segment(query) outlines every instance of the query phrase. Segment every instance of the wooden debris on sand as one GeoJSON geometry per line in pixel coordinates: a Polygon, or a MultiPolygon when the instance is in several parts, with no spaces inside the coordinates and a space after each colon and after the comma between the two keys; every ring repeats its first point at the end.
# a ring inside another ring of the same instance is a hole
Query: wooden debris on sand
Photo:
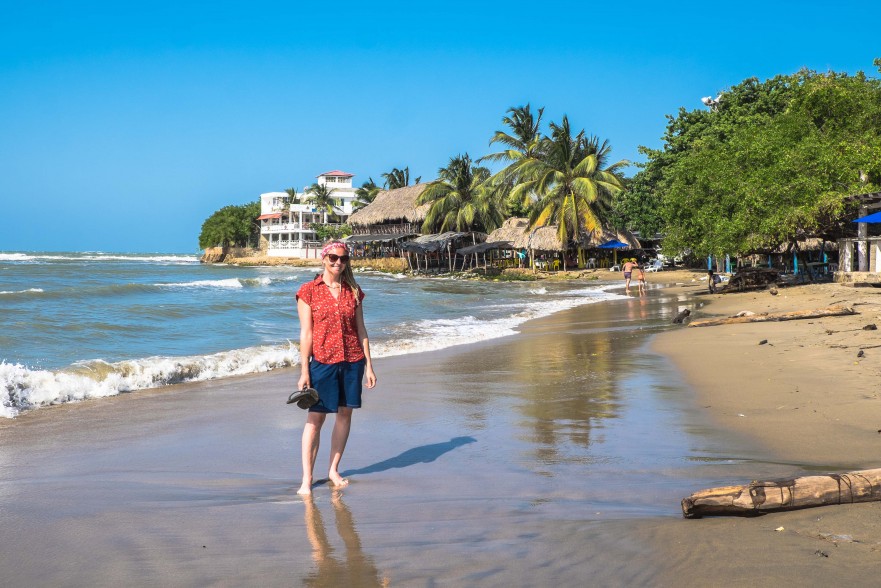
{"type": "Polygon", "coordinates": [[[852,315],[856,313],[852,307],[837,306],[813,310],[748,315],[722,318],[700,320],[689,323],[688,327],[697,327],[712,326],[728,324],[781,321],[852,315]]]}
{"type": "Polygon", "coordinates": [[[778,281],[779,271],[773,268],[751,267],[743,267],[738,269],[725,286],[718,291],[725,293],[735,291],[741,292],[746,290],[763,288],[778,281]]]}
{"type": "Polygon", "coordinates": [[[754,481],[747,485],[722,487],[699,491],[681,501],[684,518],[697,518],[714,515],[757,515],[775,511],[792,510],[811,507],[875,501],[881,501],[881,469],[872,469],[839,474],[817,475],[777,481],[754,481]]]}

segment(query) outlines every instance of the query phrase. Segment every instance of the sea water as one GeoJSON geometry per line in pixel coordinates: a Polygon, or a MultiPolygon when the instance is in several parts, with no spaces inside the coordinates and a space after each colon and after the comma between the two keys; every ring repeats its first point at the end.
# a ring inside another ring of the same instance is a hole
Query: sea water
{"type": "MultiPolygon", "coordinates": [[[[299,328],[295,298],[297,287],[314,277],[320,269],[283,266],[251,267],[200,264],[196,255],[0,252],[0,416],[10,418],[27,409],[181,383],[266,371],[299,363],[299,328]]],[[[374,357],[420,352],[510,335],[523,322],[570,308],[620,297],[609,286],[583,282],[493,282],[361,272],[355,276],[366,294],[365,317],[374,357]]]]}

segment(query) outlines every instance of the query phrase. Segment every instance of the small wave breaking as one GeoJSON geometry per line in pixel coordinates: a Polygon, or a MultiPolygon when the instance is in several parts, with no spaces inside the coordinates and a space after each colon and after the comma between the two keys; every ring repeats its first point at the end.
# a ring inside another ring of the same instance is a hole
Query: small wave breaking
{"type": "Polygon", "coordinates": [[[193,255],[183,254],[152,255],[148,254],[107,254],[98,252],[73,254],[59,253],[36,253],[0,252],[0,261],[23,262],[70,261],[114,261],[143,262],[173,264],[199,264],[199,258],[193,255]]]}
{"type": "Polygon", "coordinates": [[[44,290],[40,288],[30,288],[28,289],[12,291],[0,291],[0,295],[18,295],[34,293],[43,293],[44,290]]]}
{"type": "Polygon", "coordinates": [[[154,284],[154,286],[165,288],[217,288],[236,289],[248,287],[256,287],[267,286],[271,284],[274,279],[267,277],[262,277],[258,278],[231,278],[216,280],[199,280],[187,282],[171,283],[162,283],[154,284]]]}
{"type": "MultiPolygon", "coordinates": [[[[608,300],[624,298],[624,296],[608,292],[603,288],[591,287],[567,292],[565,296],[543,300],[539,299],[530,305],[513,314],[503,312],[504,316],[490,319],[467,316],[448,319],[427,319],[401,324],[396,328],[401,337],[382,342],[370,343],[376,357],[399,355],[429,351],[508,336],[517,333],[516,328],[527,321],[547,316],[576,307],[608,300]]],[[[498,305],[498,309],[507,308],[511,305],[498,305]]]]}
{"type": "Polygon", "coordinates": [[[14,418],[22,411],[40,407],[116,395],[121,393],[188,382],[194,382],[269,371],[273,369],[295,365],[299,360],[299,350],[291,343],[286,346],[264,346],[228,351],[202,356],[178,357],[154,357],[110,363],[99,360],[77,363],[64,370],[54,371],[30,369],[20,364],[0,363],[0,417],[14,418]]]}

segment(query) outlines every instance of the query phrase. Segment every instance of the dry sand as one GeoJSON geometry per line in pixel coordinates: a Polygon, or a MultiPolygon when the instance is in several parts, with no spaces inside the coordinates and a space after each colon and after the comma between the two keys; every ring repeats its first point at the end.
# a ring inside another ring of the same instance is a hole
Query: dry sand
{"type": "Polygon", "coordinates": [[[750,518],[681,519],[677,500],[697,489],[764,478],[881,466],[881,408],[876,394],[881,334],[860,327],[881,321],[881,294],[829,285],[720,296],[706,295],[698,273],[661,272],[648,280],[673,286],[650,289],[649,296],[582,307],[526,324],[519,335],[486,343],[376,361],[381,384],[358,413],[342,472],[353,481],[341,494],[319,485],[311,503],[296,496],[301,411],[282,404],[296,375],[291,371],[175,387],[33,412],[0,426],[0,567],[5,585],[136,586],[348,585],[355,586],[744,586],[767,582],[785,586],[873,583],[881,560],[881,508],[876,504],[829,507],[750,518]],[[819,308],[833,302],[854,305],[860,315],[816,320],[697,328],[670,327],[670,319],[682,308],[692,308],[695,316],[819,308]]]}
{"type": "MultiPolygon", "coordinates": [[[[839,304],[855,308],[857,315],[784,322],[757,323],[684,328],[657,336],[653,348],[671,357],[695,389],[702,412],[721,428],[741,433],[760,444],[771,458],[780,462],[778,478],[881,467],[881,399],[878,380],[881,373],[881,330],[862,330],[869,324],[881,325],[881,290],[822,284],[779,289],[776,296],[767,291],[717,295],[703,294],[694,298],[693,319],[733,315],[743,310],[758,313],[817,309],[839,304]]],[[[872,503],[819,508],[748,518],[710,518],[652,525],[645,531],[665,554],[665,570],[658,575],[659,585],[753,585],[762,581],[788,586],[875,583],[881,560],[881,504],[872,503]]],[[[733,484],[749,483],[749,478],[725,482],[733,484]]]]}

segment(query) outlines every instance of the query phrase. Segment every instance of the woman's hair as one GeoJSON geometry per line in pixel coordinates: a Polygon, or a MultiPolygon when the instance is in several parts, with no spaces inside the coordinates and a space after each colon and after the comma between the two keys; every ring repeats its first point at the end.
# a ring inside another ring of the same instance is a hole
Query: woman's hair
{"type": "MultiPolygon", "coordinates": [[[[341,282],[350,288],[355,299],[356,306],[360,303],[359,292],[360,288],[355,280],[351,265],[351,259],[344,266],[341,273],[341,282]]],[[[331,249],[340,248],[344,250],[346,255],[350,255],[350,251],[346,244],[338,240],[329,240],[323,247],[321,254],[322,260],[331,249]]]]}

